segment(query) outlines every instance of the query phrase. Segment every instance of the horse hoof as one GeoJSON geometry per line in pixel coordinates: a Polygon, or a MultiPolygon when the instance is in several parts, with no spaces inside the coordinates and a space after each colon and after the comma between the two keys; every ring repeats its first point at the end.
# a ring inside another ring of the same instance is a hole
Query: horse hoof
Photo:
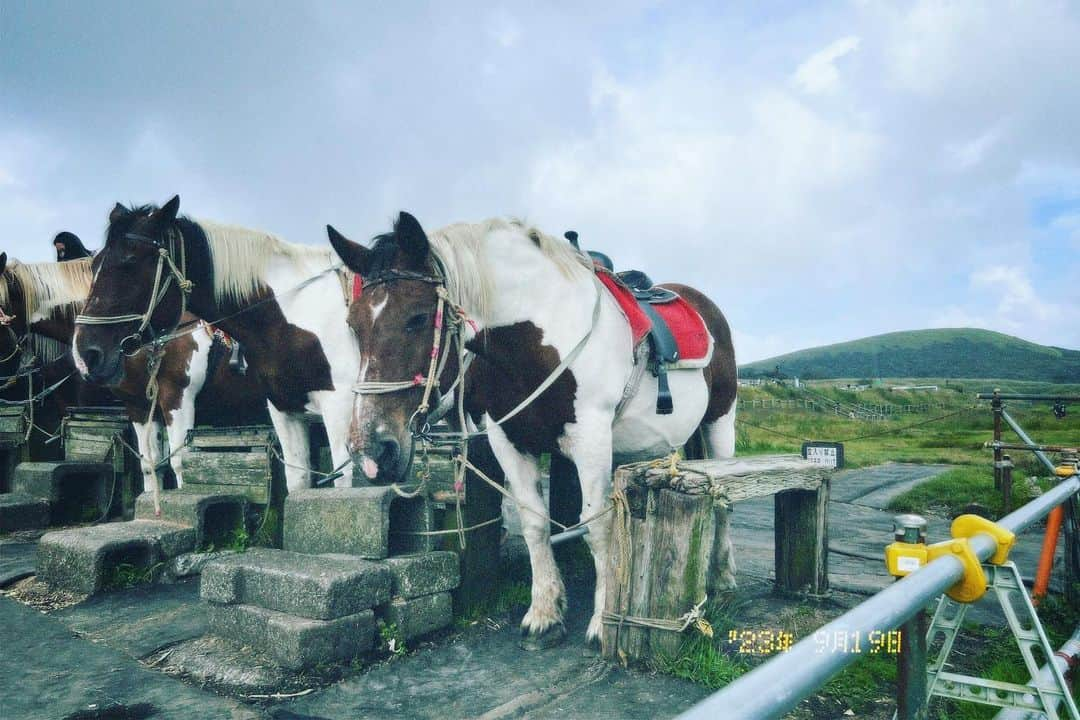
{"type": "Polygon", "coordinates": [[[567,632],[564,625],[560,622],[551,626],[545,630],[535,634],[524,630],[522,639],[520,643],[521,648],[527,651],[536,651],[550,649],[561,645],[567,636],[567,632]]]}
{"type": "Polygon", "coordinates": [[[599,638],[595,638],[586,641],[586,644],[582,651],[582,656],[586,658],[593,658],[598,657],[601,653],[601,646],[599,638]]]}

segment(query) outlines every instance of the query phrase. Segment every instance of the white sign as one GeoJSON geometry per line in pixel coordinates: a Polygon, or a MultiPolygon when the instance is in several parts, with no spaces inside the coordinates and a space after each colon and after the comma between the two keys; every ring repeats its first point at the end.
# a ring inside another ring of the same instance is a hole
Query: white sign
{"type": "Polygon", "coordinates": [[[808,446],[806,449],[806,459],[812,463],[832,468],[836,468],[838,464],[837,448],[833,447],[822,447],[808,446]]]}

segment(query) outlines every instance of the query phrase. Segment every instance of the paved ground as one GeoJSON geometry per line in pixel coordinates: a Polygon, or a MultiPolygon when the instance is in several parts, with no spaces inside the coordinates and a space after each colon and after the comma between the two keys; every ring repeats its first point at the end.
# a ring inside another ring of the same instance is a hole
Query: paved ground
{"type": "MultiPolygon", "coordinates": [[[[0,596],[0,678],[4,678],[3,717],[7,720],[30,718],[268,718],[289,719],[482,717],[488,719],[521,717],[544,718],[588,717],[669,718],[708,694],[700,687],[680,680],[612,667],[583,654],[583,637],[590,597],[588,576],[570,582],[569,641],[561,648],[528,654],[517,647],[516,615],[439,640],[419,652],[382,664],[297,698],[260,704],[222,696],[150,667],[180,643],[200,637],[205,629],[205,616],[197,599],[197,581],[108,594],[47,616],[0,596]]],[[[830,513],[830,575],[835,589],[872,592],[890,582],[883,569],[882,549],[891,536],[891,514],[880,509],[891,495],[946,469],[941,467],[889,465],[836,474],[830,513]]],[[[732,522],[742,595],[762,609],[778,603],[768,597],[772,567],[773,502],[765,499],[738,504],[732,522]]],[[[25,571],[32,543],[0,540],[0,577],[25,571]]],[[[1029,532],[1014,553],[1022,567],[1033,567],[1039,539],[1029,532]]],[[[930,541],[947,537],[946,521],[931,521],[930,541]]],[[[857,603],[862,597],[837,592],[834,599],[843,605],[857,603]]]]}

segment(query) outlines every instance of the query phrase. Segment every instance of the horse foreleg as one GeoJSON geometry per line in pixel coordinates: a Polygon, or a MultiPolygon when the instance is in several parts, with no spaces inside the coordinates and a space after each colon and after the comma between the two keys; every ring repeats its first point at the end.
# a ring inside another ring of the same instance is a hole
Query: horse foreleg
{"type": "Polygon", "coordinates": [[[182,397],[181,406],[170,414],[170,421],[166,428],[169,444],[169,461],[174,473],[178,489],[183,487],[182,448],[187,439],[188,432],[195,426],[195,393],[186,390],[182,397]]]}
{"type": "Polygon", "coordinates": [[[341,473],[334,481],[334,487],[351,487],[353,478],[351,459],[347,443],[353,408],[353,397],[351,393],[344,398],[335,393],[325,393],[325,397],[320,398],[320,408],[326,431],[334,469],[341,473]]]}
{"type": "Polygon", "coordinates": [[[608,506],[611,492],[612,438],[609,420],[597,419],[594,423],[579,417],[578,422],[568,427],[568,433],[560,440],[560,448],[576,465],[582,492],[582,504],[581,521],[589,521],[594,518],[599,518],[587,524],[589,531],[584,537],[593,557],[596,576],[594,599],[594,610],[587,629],[586,638],[588,643],[599,643],[606,592],[607,562],[609,554],[610,530],[610,518],[600,516],[608,506]]]}
{"type": "Polygon", "coordinates": [[[528,649],[538,649],[555,645],[565,637],[563,615],[566,605],[565,589],[552,550],[547,512],[538,484],[540,474],[536,458],[517,451],[498,426],[492,426],[487,433],[494,454],[505,474],[512,495],[517,503],[523,535],[529,552],[532,575],[531,604],[520,625],[525,639],[522,644],[528,649]]]}
{"type": "Polygon", "coordinates": [[[143,475],[143,486],[144,492],[151,492],[154,498],[155,514],[160,513],[160,505],[159,498],[160,484],[157,476],[156,469],[160,456],[159,439],[159,426],[151,413],[145,422],[132,422],[136,436],[141,470],[143,475]]]}
{"type": "Polygon", "coordinates": [[[296,416],[277,410],[272,404],[268,403],[270,417],[281,445],[282,456],[284,460],[287,489],[291,491],[310,487],[309,474],[309,449],[310,445],[306,424],[296,416]]]}

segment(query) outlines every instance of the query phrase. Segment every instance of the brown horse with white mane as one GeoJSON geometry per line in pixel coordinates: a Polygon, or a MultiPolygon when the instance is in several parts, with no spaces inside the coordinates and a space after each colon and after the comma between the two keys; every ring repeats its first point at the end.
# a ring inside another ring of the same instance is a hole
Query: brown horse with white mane
{"type": "MultiPolygon", "coordinates": [[[[17,354],[43,337],[62,344],[66,352],[40,371],[45,377],[36,384],[41,387],[69,378],[55,393],[67,404],[105,404],[115,398],[123,403],[137,434],[145,488],[152,489],[160,454],[159,431],[163,424],[174,451],[183,445],[188,430],[194,426],[196,411],[211,418],[227,419],[233,424],[265,422],[264,408],[256,379],[233,374],[224,362],[227,351],[216,344],[205,326],[195,326],[193,331],[166,344],[157,376],[156,406],[152,409],[147,396],[148,376],[145,350],[125,358],[122,379],[106,388],[85,383],[78,375],[70,351],[75,319],[87,297],[91,283],[91,260],[87,258],[60,263],[23,263],[8,260],[5,253],[0,253],[0,315],[7,332],[0,332],[0,357],[17,354]]],[[[174,452],[169,460],[180,486],[183,478],[180,454],[174,452]]],[[[188,315],[188,320],[197,324],[197,318],[188,315]]]]}
{"type": "MultiPolygon", "coordinates": [[[[734,455],[736,368],[730,330],[720,310],[700,292],[682,285],[664,285],[679,298],[671,303],[672,318],[694,329],[666,367],[670,396],[642,350],[642,327],[632,309],[618,301],[627,289],[599,272],[589,258],[571,245],[516,221],[494,220],[473,224],[457,224],[427,234],[413,216],[402,212],[391,232],[377,237],[372,248],[353,243],[328,227],[332,245],[346,264],[363,278],[363,291],[350,308],[349,323],[360,345],[360,369],[350,443],[365,474],[374,479],[398,481],[409,464],[410,433],[423,425],[426,412],[450,393],[457,364],[432,361],[461,340],[472,360],[463,383],[465,407],[476,422],[484,427],[518,505],[532,567],[532,603],[521,624],[528,646],[546,645],[563,638],[564,587],[553,558],[545,506],[538,489],[540,453],[559,452],[575,464],[583,491],[582,518],[598,517],[607,507],[613,461],[670,453],[700,429],[711,457],[734,455]],[[447,323],[449,317],[465,317],[467,322],[447,323]]],[[[599,639],[604,598],[609,529],[606,522],[595,522],[586,537],[594,557],[597,578],[594,611],[586,634],[590,642],[599,639]]],[[[712,587],[734,586],[734,565],[724,527],[712,587]]]]}

